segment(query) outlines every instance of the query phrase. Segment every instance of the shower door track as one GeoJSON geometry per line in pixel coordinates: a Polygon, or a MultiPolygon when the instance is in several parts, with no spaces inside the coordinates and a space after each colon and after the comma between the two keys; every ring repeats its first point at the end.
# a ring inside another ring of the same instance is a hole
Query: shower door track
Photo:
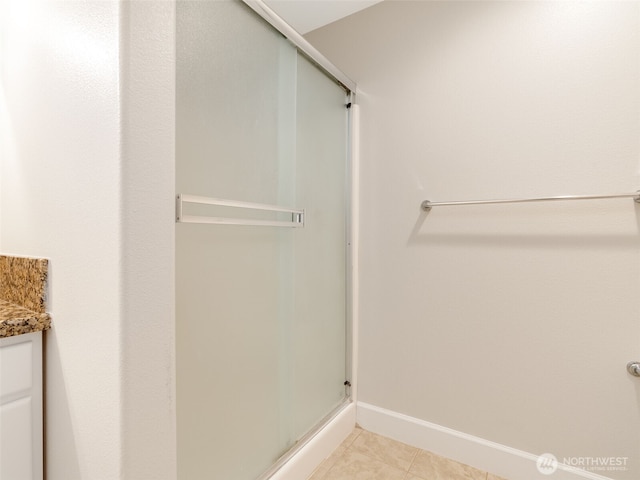
{"type": "Polygon", "coordinates": [[[241,0],[278,31],[301,52],[329,76],[342,85],[342,87],[352,93],[356,91],[356,83],[346,75],[313,46],[300,34],[288,24],[283,19],[261,0],[241,0]]]}
{"type": "Polygon", "coordinates": [[[274,475],[288,462],[294,457],[333,420],[352,403],[351,397],[349,396],[344,399],[342,403],[321,420],[319,423],[303,436],[284,454],[264,473],[255,480],[268,480],[274,475]]]}

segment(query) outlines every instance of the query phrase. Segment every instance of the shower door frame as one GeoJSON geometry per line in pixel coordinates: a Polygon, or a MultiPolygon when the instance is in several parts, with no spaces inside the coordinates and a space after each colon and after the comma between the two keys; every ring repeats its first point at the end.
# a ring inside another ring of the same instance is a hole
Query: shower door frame
{"type": "Polygon", "coordinates": [[[269,7],[261,0],[241,0],[278,31],[297,49],[301,52],[313,63],[317,66],[328,76],[333,79],[343,87],[349,93],[355,95],[357,84],[346,75],[313,46],[300,34],[280,17],[269,7]]]}
{"type": "Polygon", "coordinates": [[[354,115],[357,84],[346,75],[308,42],[292,27],[288,24],[275,12],[261,0],[241,0],[281,34],[305,57],[345,91],[347,115],[347,139],[344,192],[345,196],[345,263],[344,267],[346,288],[345,297],[345,397],[343,402],[326,416],[315,426],[295,443],[293,447],[283,455],[256,480],[268,480],[306,445],[327,425],[333,420],[354,401],[356,390],[354,368],[354,294],[354,284],[355,268],[354,241],[357,237],[355,233],[354,210],[357,201],[354,197],[354,161],[356,146],[354,131],[357,126],[357,115],[354,115]]]}

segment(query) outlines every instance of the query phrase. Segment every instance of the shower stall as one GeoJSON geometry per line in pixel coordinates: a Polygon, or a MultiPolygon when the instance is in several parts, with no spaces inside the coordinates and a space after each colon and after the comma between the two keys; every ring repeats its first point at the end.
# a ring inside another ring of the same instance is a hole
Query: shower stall
{"type": "Polygon", "coordinates": [[[177,2],[176,193],[176,291],[178,478],[182,479],[252,480],[266,478],[350,401],[351,229],[350,225],[351,171],[350,163],[353,85],[260,2],[229,1],[177,2]]]}

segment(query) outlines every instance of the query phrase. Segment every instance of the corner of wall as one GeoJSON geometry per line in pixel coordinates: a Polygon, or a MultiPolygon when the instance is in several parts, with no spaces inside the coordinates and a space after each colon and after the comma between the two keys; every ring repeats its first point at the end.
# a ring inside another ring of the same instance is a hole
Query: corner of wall
{"type": "Polygon", "coordinates": [[[176,478],[175,371],[174,242],[175,140],[175,4],[171,2],[124,2],[121,21],[122,163],[122,261],[121,272],[123,288],[122,333],[123,396],[122,401],[124,457],[123,468],[125,478],[176,478]]]}

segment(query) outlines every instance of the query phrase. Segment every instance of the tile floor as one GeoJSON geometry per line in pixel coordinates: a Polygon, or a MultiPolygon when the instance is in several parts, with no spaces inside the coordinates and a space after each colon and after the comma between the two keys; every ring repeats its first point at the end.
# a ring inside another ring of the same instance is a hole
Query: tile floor
{"type": "Polygon", "coordinates": [[[349,437],[339,446],[337,450],[320,465],[308,480],[504,480],[499,477],[396,441],[356,427],[349,437]]]}

